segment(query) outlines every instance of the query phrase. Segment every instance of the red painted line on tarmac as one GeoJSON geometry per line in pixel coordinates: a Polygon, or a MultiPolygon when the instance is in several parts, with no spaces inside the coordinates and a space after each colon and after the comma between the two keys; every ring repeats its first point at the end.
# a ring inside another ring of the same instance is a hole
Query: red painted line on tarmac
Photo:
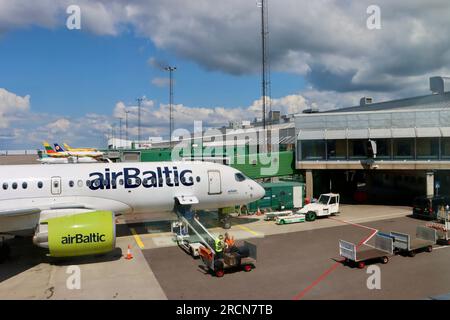
{"type": "Polygon", "coordinates": [[[315,280],[306,288],[298,294],[292,298],[294,299],[292,300],[297,300],[301,299],[305,295],[318,284],[322,281],[331,273],[341,264],[341,261],[337,262],[336,262],[320,276],[315,280]]]}
{"type": "Polygon", "coordinates": [[[333,220],[334,220],[342,223],[351,225],[371,230],[378,230],[374,228],[373,228],[363,225],[356,223],[355,223],[348,221],[343,220],[331,217],[327,218],[333,220]]]}
{"type": "MultiPolygon", "coordinates": [[[[321,282],[326,279],[328,275],[332,273],[343,261],[343,260],[336,262],[322,274],[307,287],[298,294],[292,298],[294,299],[292,300],[298,300],[302,298],[311,290],[317,285],[321,282]]],[[[334,218],[329,217],[329,219],[335,220],[343,223],[355,226],[366,229],[372,230],[372,233],[358,243],[357,248],[364,244],[374,236],[378,231],[378,230],[373,228],[358,224],[334,218]]]]}
{"type": "Polygon", "coordinates": [[[359,224],[335,218],[330,217],[328,218],[342,223],[351,225],[362,228],[372,230],[373,232],[367,237],[358,243],[357,248],[358,248],[363,244],[364,244],[372,238],[378,231],[377,229],[366,226],[359,224]]]}

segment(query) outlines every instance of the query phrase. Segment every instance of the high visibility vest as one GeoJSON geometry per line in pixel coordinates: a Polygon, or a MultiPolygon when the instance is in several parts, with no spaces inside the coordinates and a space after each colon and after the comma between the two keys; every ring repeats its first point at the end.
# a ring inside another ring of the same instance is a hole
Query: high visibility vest
{"type": "Polygon", "coordinates": [[[222,243],[220,239],[216,239],[215,242],[215,251],[218,252],[222,252],[223,248],[222,243]]]}
{"type": "Polygon", "coordinates": [[[226,242],[229,247],[235,246],[234,245],[235,243],[234,238],[230,238],[226,239],[226,242]]]}

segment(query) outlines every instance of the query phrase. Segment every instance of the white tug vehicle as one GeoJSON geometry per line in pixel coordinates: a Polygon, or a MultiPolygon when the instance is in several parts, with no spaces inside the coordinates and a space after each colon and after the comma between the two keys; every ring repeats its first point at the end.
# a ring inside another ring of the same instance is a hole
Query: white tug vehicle
{"type": "Polygon", "coordinates": [[[314,221],[317,217],[328,216],[333,215],[339,213],[339,204],[340,198],[339,194],[329,193],[325,194],[321,194],[319,198],[316,202],[312,203],[306,205],[295,213],[290,215],[278,217],[276,219],[276,224],[281,224],[279,225],[309,221],[314,221]]]}

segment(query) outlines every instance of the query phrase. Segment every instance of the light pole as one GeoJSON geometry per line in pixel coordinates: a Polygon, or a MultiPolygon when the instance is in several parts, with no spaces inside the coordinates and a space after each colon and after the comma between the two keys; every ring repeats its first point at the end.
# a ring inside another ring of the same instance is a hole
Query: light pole
{"type": "Polygon", "coordinates": [[[121,117],[117,118],[119,119],[119,135],[120,145],[122,148],[122,119],[121,117]]]}
{"type": "Polygon", "coordinates": [[[140,143],[141,137],[141,102],[146,98],[141,97],[136,99],[138,103],[138,144],[140,143]]]}
{"type": "Polygon", "coordinates": [[[169,84],[170,88],[169,93],[169,109],[170,116],[169,114],[170,130],[169,136],[170,140],[170,147],[172,147],[172,141],[173,125],[174,127],[173,120],[173,72],[178,68],[174,67],[168,66],[164,68],[166,69],[164,70],[169,71],[169,80],[170,78],[169,84]]]}
{"type": "Polygon", "coordinates": [[[130,111],[129,110],[125,110],[126,123],[125,126],[126,126],[125,131],[126,139],[128,142],[128,115],[130,111]]]}
{"type": "Polygon", "coordinates": [[[115,129],[116,125],[114,122],[112,125],[112,137],[113,149],[116,149],[115,132],[115,129]]]}

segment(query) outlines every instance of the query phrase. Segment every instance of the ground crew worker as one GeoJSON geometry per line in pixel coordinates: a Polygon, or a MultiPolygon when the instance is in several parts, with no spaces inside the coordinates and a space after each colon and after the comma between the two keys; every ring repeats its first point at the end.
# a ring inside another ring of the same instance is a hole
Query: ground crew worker
{"type": "Polygon", "coordinates": [[[231,236],[227,233],[225,233],[225,243],[228,249],[232,248],[235,244],[235,242],[234,237],[231,236]]]}
{"type": "Polygon", "coordinates": [[[222,235],[218,235],[220,236],[216,239],[215,240],[215,247],[216,257],[218,258],[222,258],[223,256],[224,240],[224,236],[222,235]]]}

